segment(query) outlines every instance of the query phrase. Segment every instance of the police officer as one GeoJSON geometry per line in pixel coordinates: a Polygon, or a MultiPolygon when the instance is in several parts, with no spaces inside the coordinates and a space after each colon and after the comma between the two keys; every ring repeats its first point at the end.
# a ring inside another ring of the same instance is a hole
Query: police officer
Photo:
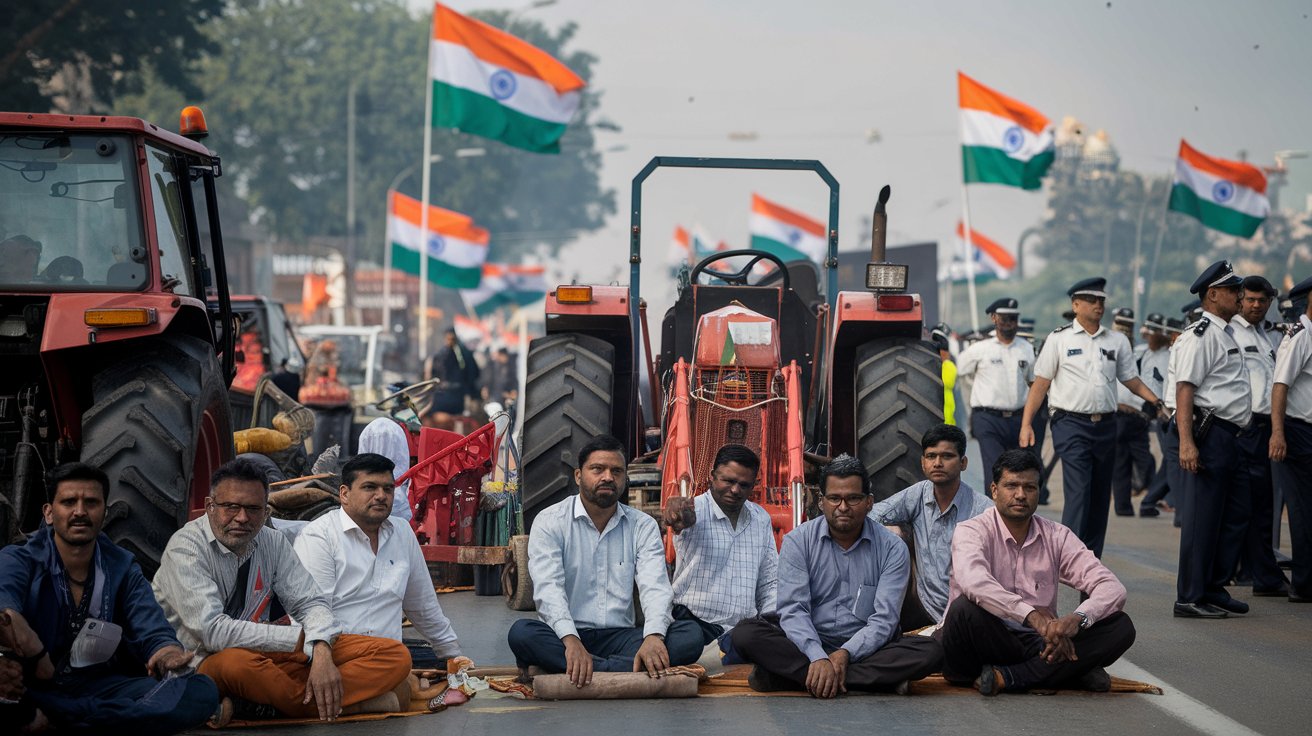
{"type": "Polygon", "coordinates": [[[1274,504],[1271,464],[1268,456],[1271,431],[1271,390],[1276,356],[1266,326],[1265,318],[1277,291],[1263,276],[1248,276],[1243,280],[1240,310],[1230,321],[1247,368],[1252,398],[1253,421],[1239,436],[1239,445],[1242,452],[1241,479],[1248,491],[1251,511],[1245,546],[1240,556],[1241,576],[1252,581],[1254,596],[1284,596],[1288,594],[1287,583],[1277,563],[1271,542],[1274,504]]]}
{"type": "Polygon", "coordinates": [[[1032,422],[1041,403],[1051,387],[1051,411],[1050,429],[1055,449],[1062,462],[1065,500],[1062,521],[1099,557],[1103,548],[1110,502],[1111,468],[1107,461],[1114,449],[1116,397],[1114,384],[1121,381],[1143,400],[1160,407],[1159,400],[1139,379],[1131,356],[1131,347],[1123,334],[1108,330],[1100,325],[1105,307],[1105,278],[1092,278],[1078,282],[1068,290],[1076,320],[1054,331],[1045,341],[1035,366],[1035,378],[1026,401],[1019,440],[1021,448],[1035,445],[1032,422]]]}
{"type": "MultiPolygon", "coordinates": [[[[1312,602],[1312,301],[1308,301],[1297,323],[1281,343],[1276,359],[1272,400],[1272,425],[1269,453],[1278,482],[1282,486],[1288,506],[1292,550],[1291,583],[1288,599],[1292,602],[1312,602]]],[[[1312,277],[1291,288],[1289,296],[1296,303],[1307,298],[1312,289],[1312,277]]]]}
{"type": "MultiPolygon", "coordinates": [[[[1048,481],[1052,468],[1057,463],[1055,458],[1043,459],[1042,455],[1048,426],[1049,416],[1047,396],[1036,413],[1032,424],[1035,437],[1035,446],[1045,466],[1041,475],[1039,505],[1048,505],[1050,496],[1048,481]]],[[[1034,318],[1021,317],[1019,321],[1018,337],[1029,342],[1037,355],[1038,351],[1035,334],[1035,322],[1034,318]]]]}
{"type": "MultiPolygon", "coordinates": [[[[1167,319],[1160,313],[1150,313],[1144,321],[1146,349],[1139,362],[1139,374],[1142,381],[1157,395],[1165,400],[1169,396],[1165,387],[1172,337],[1168,330],[1167,319]]],[[[1139,506],[1139,517],[1156,517],[1161,514],[1156,504],[1165,498],[1170,489],[1169,482],[1169,463],[1178,463],[1178,454],[1168,459],[1168,436],[1160,422],[1153,422],[1153,430],[1162,452],[1161,462],[1139,506]]],[[[1180,327],[1176,325],[1173,333],[1178,336],[1180,327]]]]}
{"type": "Polygon", "coordinates": [[[974,343],[960,353],[957,358],[958,375],[972,378],[970,426],[971,434],[978,443],[983,468],[990,473],[995,460],[1003,451],[1017,447],[1021,417],[1030,383],[1034,375],[1034,351],[1030,342],[1017,338],[1020,311],[1015,298],[1000,298],[986,308],[995,327],[993,336],[974,343]]]}
{"type": "MultiPolygon", "coordinates": [[[[1142,402],[1123,384],[1117,384],[1116,441],[1112,486],[1113,505],[1117,516],[1134,516],[1132,497],[1134,491],[1144,489],[1152,483],[1155,467],[1149,443],[1149,426],[1156,411],[1145,413],[1142,402]]],[[[1126,307],[1116,309],[1113,316],[1113,330],[1124,334],[1133,347],[1132,352],[1136,373],[1140,373],[1139,359],[1140,355],[1133,337],[1135,323],[1133,309],[1126,307]]],[[[1160,397],[1159,389],[1153,392],[1160,397]]]]}
{"type": "Polygon", "coordinates": [[[1247,614],[1248,605],[1231,597],[1225,588],[1243,547],[1249,514],[1248,492],[1241,483],[1242,459],[1236,438],[1251,421],[1251,390],[1241,350],[1228,323],[1238,311],[1241,280],[1226,260],[1212,263],[1197,279],[1189,290],[1200,297],[1203,316],[1183,333],[1173,348],[1169,370],[1176,385],[1176,411],[1173,423],[1179,440],[1180,492],[1187,510],[1182,525],[1174,616],[1192,618],[1224,618],[1230,614],[1247,614]]]}

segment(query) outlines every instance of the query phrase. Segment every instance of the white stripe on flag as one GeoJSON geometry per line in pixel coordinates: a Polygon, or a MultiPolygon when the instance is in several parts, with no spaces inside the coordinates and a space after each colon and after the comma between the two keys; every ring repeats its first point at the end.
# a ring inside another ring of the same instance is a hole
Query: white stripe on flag
{"type": "Polygon", "coordinates": [[[780,242],[801,252],[813,261],[822,262],[826,252],[825,240],[797,227],[777,220],[761,213],[752,212],[749,217],[749,233],[754,236],[759,236],[780,242]]]}
{"type": "Polygon", "coordinates": [[[1051,128],[1047,129],[1041,134],[1037,135],[1010,119],[980,110],[966,108],[961,110],[962,145],[987,147],[1003,150],[1009,158],[1026,161],[1040,153],[1054,148],[1054,140],[1051,128]]]}
{"type": "Polygon", "coordinates": [[[580,100],[579,92],[575,91],[559,94],[551,85],[535,77],[522,75],[487,62],[476,56],[468,47],[444,41],[433,40],[429,72],[433,80],[470,91],[497,101],[504,106],[534,118],[560,124],[568,124],[573,117],[580,100]],[[495,74],[506,74],[515,84],[506,84],[503,88],[510,91],[510,95],[501,100],[489,87],[489,82],[495,74]]]}
{"type": "MultiPolygon", "coordinates": [[[[488,247],[448,235],[434,232],[429,242],[428,254],[434,258],[457,268],[469,268],[481,265],[486,259],[488,247]]],[[[398,218],[389,218],[389,239],[411,251],[419,252],[419,244],[423,242],[419,227],[398,218]]]]}

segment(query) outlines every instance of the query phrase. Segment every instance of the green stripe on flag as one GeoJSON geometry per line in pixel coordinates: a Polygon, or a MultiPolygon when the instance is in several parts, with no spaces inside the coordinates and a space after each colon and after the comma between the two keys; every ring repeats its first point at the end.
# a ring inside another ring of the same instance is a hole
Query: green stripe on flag
{"type": "Polygon", "coordinates": [[[726,330],[725,340],[720,361],[720,365],[730,365],[734,363],[736,358],[736,348],[735,343],[732,337],[732,333],[726,330]]]}
{"type": "Polygon", "coordinates": [[[1028,161],[1011,158],[1001,149],[978,146],[962,146],[962,153],[964,183],[995,183],[1031,190],[1040,188],[1042,178],[1055,159],[1055,151],[1046,151],[1036,155],[1028,161]]]}
{"type": "Polygon", "coordinates": [[[559,153],[559,140],[568,126],[538,119],[512,109],[489,97],[464,89],[433,81],[433,127],[454,127],[464,132],[498,140],[508,145],[539,153],[559,153]]]}
{"type": "MultiPolygon", "coordinates": [[[[478,287],[481,281],[482,269],[480,265],[470,268],[458,268],[430,256],[428,268],[429,281],[438,286],[457,289],[473,289],[478,287]]],[[[392,267],[415,276],[420,276],[420,264],[418,252],[405,247],[398,243],[392,242],[392,267]]]]}
{"type": "Polygon", "coordinates": [[[1171,190],[1168,209],[1192,216],[1202,222],[1205,226],[1234,236],[1248,238],[1252,236],[1260,226],[1264,219],[1231,209],[1199,197],[1192,189],[1181,183],[1175,183],[1171,190]]]}
{"type": "Polygon", "coordinates": [[[760,235],[752,235],[750,242],[750,248],[770,253],[777,256],[785,263],[796,261],[810,261],[809,257],[804,253],[780,241],[760,235]]]}

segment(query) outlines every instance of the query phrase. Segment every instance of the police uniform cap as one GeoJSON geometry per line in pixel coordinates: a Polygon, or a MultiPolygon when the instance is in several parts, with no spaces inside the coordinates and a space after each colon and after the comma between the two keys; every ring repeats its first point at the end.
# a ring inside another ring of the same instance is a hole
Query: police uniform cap
{"type": "Polygon", "coordinates": [[[1101,298],[1106,298],[1105,288],[1106,284],[1106,278],[1100,277],[1096,277],[1082,280],[1074,284],[1068,291],[1068,295],[1072,298],[1079,296],[1089,296],[1101,298]]]}
{"type": "Polygon", "coordinates": [[[1019,315],[1018,301],[1015,298],[1005,297],[996,300],[986,308],[986,314],[1013,315],[1019,315]]]}
{"type": "Polygon", "coordinates": [[[1182,333],[1185,326],[1185,324],[1183,320],[1176,318],[1170,318],[1166,320],[1165,330],[1168,334],[1171,333],[1178,334],[1182,333]]]}
{"type": "Polygon", "coordinates": [[[1151,330],[1159,332],[1163,331],[1166,327],[1166,319],[1163,314],[1154,312],[1147,315],[1144,322],[1144,326],[1151,330]]]}
{"type": "Polygon", "coordinates": [[[1114,315],[1114,322],[1132,325],[1134,324],[1134,310],[1128,307],[1120,307],[1115,310],[1114,315]]]}
{"type": "Polygon", "coordinates": [[[1068,310],[1063,312],[1062,315],[1063,320],[1070,321],[1074,320],[1076,315],[1073,311],[1068,310]]]}
{"type": "Polygon", "coordinates": [[[1242,282],[1242,288],[1246,291],[1260,292],[1269,297],[1276,297],[1277,291],[1274,287],[1265,277],[1258,275],[1251,275],[1244,278],[1242,282]]]}
{"type": "Polygon", "coordinates": [[[1200,274],[1190,288],[1190,293],[1201,295],[1211,288],[1227,288],[1240,286],[1243,282],[1243,278],[1234,273],[1232,266],[1228,260],[1220,260],[1212,264],[1200,274]]]}
{"type": "Polygon", "coordinates": [[[1180,310],[1182,314],[1188,314],[1194,311],[1202,309],[1201,299],[1194,299],[1182,306],[1180,310]]]}
{"type": "Polygon", "coordinates": [[[1312,276],[1295,285],[1290,291],[1288,297],[1291,302],[1296,302],[1307,297],[1312,290],[1312,276]]]}

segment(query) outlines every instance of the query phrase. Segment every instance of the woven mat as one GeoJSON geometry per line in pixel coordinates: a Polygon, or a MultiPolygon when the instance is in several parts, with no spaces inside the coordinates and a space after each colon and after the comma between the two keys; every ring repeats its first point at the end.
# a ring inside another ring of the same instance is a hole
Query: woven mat
{"type": "MultiPolygon", "coordinates": [[[[699,687],[699,697],[756,696],[810,697],[805,691],[789,691],[762,693],[751,690],[747,682],[752,665],[734,665],[725,668],[724,673],[703,681],[699,687]]],[[[979,695],[975,689],[952,686],[938,674],[912,683],[910,687],[912,695],[979,695]]],[[[1129,693],[1162,694],[1161,688],[1147,683],[1112,676],[1110,693],[1129,693]]],[[[1063,691],[1047,690],[1030,690],[1031,694],[1050,694],[1063,691]]],[[[1072,693],[1093,694],[1082,690],[1065,690],[1072,693]]]]}
{"type": "MultiPolygon", "coordinates": [[[[286,718],[251,720],[233,720],[221,730],[240,728],[265,728],[289,726],[326,725],[326,723],[317,718],[286,718]]],[[[359,714],[339,717],[331,723],[350,723],[382,720],[395,717],[403,717],[431,715],[426,708],[426,702],[413,701],[420,704],[422,709],[418,711],[359,714]]]]}

